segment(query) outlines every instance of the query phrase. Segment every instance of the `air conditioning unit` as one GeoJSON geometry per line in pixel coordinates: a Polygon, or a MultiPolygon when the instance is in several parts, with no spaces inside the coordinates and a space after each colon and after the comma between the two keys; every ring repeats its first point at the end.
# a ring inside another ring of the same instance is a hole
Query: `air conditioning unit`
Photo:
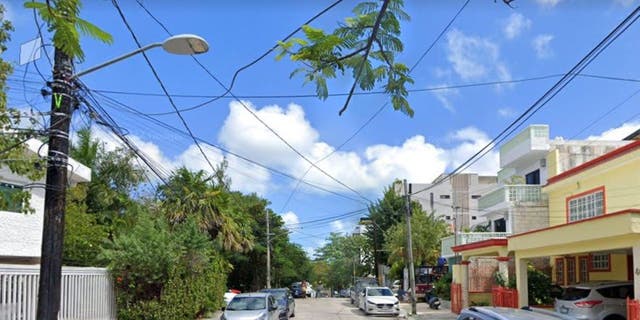
{"type": "Polygon", "coordinates": [[[540,159],[540,167],[542,168],[546,167],[546,158],[542,158],[544,159],[540,159]]]}

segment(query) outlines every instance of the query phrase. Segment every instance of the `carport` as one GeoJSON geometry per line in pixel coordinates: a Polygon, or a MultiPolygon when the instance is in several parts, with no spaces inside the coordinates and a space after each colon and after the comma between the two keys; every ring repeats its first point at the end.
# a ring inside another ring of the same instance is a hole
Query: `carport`
{"type": "MultiPolygon", "coordinates": [[[[621,280],[632,279],[634,283],[634,294],[636,298],[640,297],[640,209],[628,209],[578,221],[513,235],[508,238],[508,251],[514,253],[517,288],[519,293],[518,303],[520,307],[527,305],[528,301],[527,270],[527,262],[531,259],[541,257],[555,257],[564,261],[570,261],[576,258],[578,263],[585,263],[579,258],[586,256],[589,267],[595,264],[599,269],[588,269],[589,274],[598,275],[598,279],[590,280],[621,280]],[[608,257],[606,263],[594,262],[594,256],[601,257],[608,257]]],[[[560,276],[556,268],[561,265],[555,265],[554,270],[554,275],[560,276]]],[[[568,269],[562,264],[563,271],[568,269]]]]}

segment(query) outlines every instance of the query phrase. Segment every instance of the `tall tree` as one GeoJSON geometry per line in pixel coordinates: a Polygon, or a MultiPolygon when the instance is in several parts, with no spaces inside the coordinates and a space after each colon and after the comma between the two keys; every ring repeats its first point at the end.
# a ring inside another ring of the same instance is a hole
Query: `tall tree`
{"type": "MultiPolygon", "coordinates": [[[[413,245],[413,254],[414,260],[417,265],[435,265],[440,254],[440,239],[447,235],[448,231],[446,222],[442,218],[435,215],[434,213],[428,214],[423,211],[419,203],[412,201],[412,214],[411,218],[412,228],[411,232],[413,245]]],[[[386,234],[385,251],[389,253],[389,257],[388,262],[392,265],[400,265],[404,266],[406,263],[406,247],[407,237],[406,226],[404,221],[396,224],[389,229],[386,234]]]]}
{"type": "Polygon", "coordinates": [[[325,245],[317,250],[317,257],[316,261],[321,261],[327,266],[328,270],[327,274],[322,277],[327,285],[333,288],[344,288],[353,282],[353,276],[358,277],[368,275],[372,270],[372,266],[369,262],[368,256],[370,251],[368,247],[367,239],[363,236],[359,235],[346,236],[335,233],[331,233],[325,245]]]}

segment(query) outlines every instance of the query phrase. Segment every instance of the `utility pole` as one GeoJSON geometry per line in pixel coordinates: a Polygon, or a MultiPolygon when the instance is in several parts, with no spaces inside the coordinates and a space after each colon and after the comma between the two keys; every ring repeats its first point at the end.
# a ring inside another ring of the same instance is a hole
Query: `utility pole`
{"type": "MultiPolygon", "coordinates": [[[[459,206],[455,206],[453,207],[454,211],[454,219],[453,217],[454,223],[454,247],[457,246],[458,242],[458,228],[457,224],[458,218],[458,209],[460,209],[460,207],[459,206]]],[[[458,253],[456,252],[455,251],[454,256],[455,263],[458,263],[458,253]]]]}
{"type": "Polygon", "coordinates": [[[270,249],[270,231],[269,216],[269,212],[270,211],[266,210],[266,223],[267,231],[266,235],[267,243],[267,269],[266,278],[267,276],[266,284],[266,288],[271,288],[271,270],[270,249]]]}
{"type": "Polygon", "coordinates": [[[72,112],[77,103],[72,82],[73,70],[73,59],[56,47],[54,55],[53,80],[51,84],[52,94],[47,163],[45,202],[44,207],[44,217],[37,310],[36,319],[41,320],[57,320],[60,307],[62,258],[66,199],[67,173],[69,145],[69,130],[72,112]]]}
{"type": "Polygon", "coordinates": [[[411,204],[410,199],[411,189],[411,184],[407,185],[406,178],[403,181],[404,186],[404,190],[406,209],[406,221],[407,225],[406,229],[407,235],[407,253],[408,261],[409,277],[411,293],[410,297],[412,306],[411,310],[413,315],[417,314],[416,300],[415,295],[415,274],[413,257],[412,242],[411,219],[411,204]]]}

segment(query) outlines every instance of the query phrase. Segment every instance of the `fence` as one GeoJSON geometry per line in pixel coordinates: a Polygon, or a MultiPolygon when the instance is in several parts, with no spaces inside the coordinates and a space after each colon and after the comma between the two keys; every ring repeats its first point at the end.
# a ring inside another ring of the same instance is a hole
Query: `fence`
{"type": "MultiPolygon", "coordinates": [[[[106,269],[97,268],[62,267],[61,302],[58,319],[116,319],[116,313],[114,291],[110,277],[106,269]]],[[[39,277],[39,266],[17,265],[6,265],[0,264],[0,320],[28,320],[36,318],[37,296],[39,277]]]]}
{"type": "Polygon", "coordinates": [[[461,312],[462,308],[462,288],[461,284],[453,283],[451,285],[451,312],[458,314],[461,312]]]}
{"type": "Polygon", "coordinates": [[[627,298],[627,320],[640,320],[640,301],[632,299],[627,298]]]}
{"type": "Polygon", "coordinates": [[[505,307],[518,308],[518,293],[516,289],[509,289],[504,287],[498,286],[494,286],[492,289],[492,302],[494,307],[505,307]]]}

